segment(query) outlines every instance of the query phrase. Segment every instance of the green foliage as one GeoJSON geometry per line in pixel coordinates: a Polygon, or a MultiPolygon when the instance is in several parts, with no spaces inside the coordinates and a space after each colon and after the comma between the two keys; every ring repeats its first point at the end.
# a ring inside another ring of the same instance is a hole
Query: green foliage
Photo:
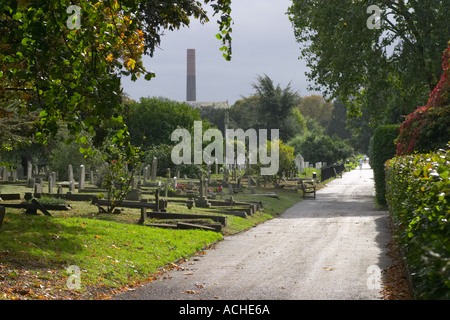
{"type": "Polygon", "coordinates": [[[301,154],[305,160],[311,163],[321,162],[325,162],[329,165],[342,161],[351,156],[353,152],[353,148],[337,136],[330,137],[329,135],[310,133],[303,136],[297,136],[290,140],[287,145],[293,147],[295,150],[295,154],[301,154]]]}
{"type": "Polygon", "coordinates": [[[182,177],[185,173],[189,177],[194,178],[198,177],[201,172],[201,170],[198,165],[192,164],[184,164],[176,165],[173,163],[171,158],[172,146],[163,144],[155,146],[151,146],[148,150],[144,152],[144,156],[143,165],[152,165],[153,160],[156,156],[157,160],[157,176],[163,177],[167,176],[168,169],[170,169],[172,177],[175,176],[177,170],[179,170],[182,177]]]}
{"type": "MultiPolygon", "coordinates": [[[[194,109],[187,104],[177,102],[162,98],[141,98],[140,102],[133,102],[129,104],[130,112],[125,121],[130,130],[131,142],[134,146],[142,146],[145,151],[152,146],[163,144],[167,145],[172,144],[171,138],[172,132],[178,128],[185,128],[193,134],[194,121],[202,121],[200,113],[198,109],[194,109]]],[[[210,127],[209,122],[204,119],[203,126],[205,130],[210,127]]]]}
{"type": "Polygon", "coordinates": [[[411,154],[415,151],[424,153],[444,147],[450,138],[450,41],[449,45],[443,56],[443,74],[438,84],[430,95],[427,105],[416,109],[413,113],[409,114],[401,125],[397,148],[397,155],[411,154]]]}
{"type": "Polygon", "coordinates": [[[303,116],[309,117],[314,119],[318,121],[322,127],[326,128],[329,124],[331,120],[331,116],[334,108],[333,102],[327,102],[322,96],[318,95],[311,95],[309,96],[303,97],[299,105],[298,104],[298,109],[303,116]]]}
{"type": "Polygon", "coordinates": [[[88,171],[90,167],[96,168],[100,167],[105,162],[99,151],[89,156],[87,156],[80,152],[80,148],[88,148],[88,145],[85,143],[75,143],[68,144],[62,141],[57,143],[56,147],[51,150],[50,156],[51,166],[51,170],[57,172],[60,180],[68,180],[68,166],[72,165],[74,172],[74,177],[78,177],[78,172],[80,165],[85,165],[88,171]]]}
{"type": "MultiPolygon", "coordinates": [[[[121,78],[129,75],[134,82],[140,75],[145,75],[146,80],[153,78],[154,74],[145,70],[142,61],[143,54],[152,54],[161,41],[162,29],[172,30],[189,25],[193,17],[203,23],[209,21],[206,11],[202,2],[186,0],[170,2],[160,0],[150,1],[137,0],[123,1],[95,1],[81,0],[74,3],[80,8],[80,29],[69,28],[70,16],[66,11],[73,2],[68,0],[54,1],[41,0],[31,1],[19,1],[7,0],[0,3],[0,21],[2,36],[0,59],[0,98],[7,108],[13,107],[21,115],[32,113],[39,116],[38,127],[33,129],[39,142],[46,143],[49,136],[56,134],[62,120],[74,137],[84,130],[94,136],[94,146],[100,146],[105,140],[113,124],[117,132],[126,131],[121,114],[123,114],[121,78]]],[[[214,15],[219,14],[219,35],[222,45],[220,50],[228,61],[231,57],[231,0],[204,0],[203,3],[211,5],[214,15]]],[[[116,137],[120,143],[130,143],[125,135],[119,133],[116,137]]],[[[0,118],[5,117],[3,105],[0,109],[0,118]]]]}
{"type": "Polygon", "coordinates": [[[279,129],[279,136],[281,140],[286,141],[296,135],[306,131],[306,125],[304,117],[295,109],[301,99],[297,92],[294,92],[289,85],[283,89],[279,85],[275,85],[272,79],[266,75],[257,77],[257,82],[252,85],[255,90],[255,94],[249,97],[236,101],[234,105],[229,109],[229,122],[231,128],[247,130],[245,129],[279,129]]]}
{"type": "Polygon", "coordinates": [[[258,117],[263,129],[279,129],[280,139],[286,141],[290,138],[295,135],[295,122],[291,124],[293,108],[301,101],[299,95],[291,90],[290,83],[286,88],[282,89],[279,84],[276,87],[272,80],[266,75],[257,77],[257,82],[253,84],[257,96],[259,96],[259,110],[258,117]]]}
{"type": "Polygon", "coordinates": [[[440,57],[447,44],[450,28],[447,14],[450,10],[450,2],[430,0],[416,1],[401,1],[381,0],[377,1],[327,0],[294,0],[288,11],[297,41],[301,44],[301,54],[311,71],[307,75],[313,84],[311,89],[324,92],[325,96],[338,99],[347,105],[350,117],[357,117],[366,112],[375,125],[386,123],[397,123],[417,106],[425,102],[429,93],[436,84],[442,73],[440,69],[440,57]],[[366,26],[371,15],[366,12],[371,4],[379,6],[381,10],[381,29],[371,29],[366,26]]]}
{"type": "Polygon", "coordinates": [[[378,204],[382,205],[386,205],[386,197],[385,174],[385,164],[387,160],[391,159],[395,156],[396,148],[394,140],[398,137],[399,127],[398,125],[385,125],[377,128],[374,133],[371,140],[369,156],[370,164],[373,170],[374,174],[376,197],[378,204]]]}
{"type": "Polygon", "coordinates": [[[102,176],[103,180],[102,185],[106,190],[108,203],[108,212],[112,212],[125,199],[127,195],[132,189],[132,185],[133,177],[140,165],[140,157],[141,155],[138,148],[132,148],[132,154],[127,154],[129,149],[125,150],[111,143],[107,150],[107,155],[104,156],[107,161],[104,165],[102,172],[102,176]]]}
{"type": "Polygon", "coordinates": [[[426,154],[419,154],[397,157],[388,162],[386,169],[386,178],[387,200],[397,236],[400,244],[406,256],[412,275],[413,281],[419,297],[426,299],[450,299],[450,195],[449,191],[450,185],[450,145],[446,145],[448,149],[426,154]]]}
{"type": "Polygon", "coordinates": [[[350,130],[347,129],[347,109],[345,105],[339,101],[334,101],[332,110],[331,114],[331,118],[326,129],[327,134],[331,136],[335,134],[338,135],[342,139],[350,139],[352,135],[350,130]]]}

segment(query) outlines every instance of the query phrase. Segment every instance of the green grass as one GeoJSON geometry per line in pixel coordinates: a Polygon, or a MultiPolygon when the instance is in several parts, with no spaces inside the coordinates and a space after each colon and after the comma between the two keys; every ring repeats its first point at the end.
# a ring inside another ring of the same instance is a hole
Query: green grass
{"type": "Polygon", "coordinates": [[[86,218],[70,217],[61,218],[41,216],[30,216],[23,214],[8,214],[4,222],[0,236],[0,251],[8,253],[7,257],[28,261],[38,260],[40,265],[50,269],[64,269],[71,265],[78,265],[82,271],[82,278],[84,283],[90,285],[102,285],[117,287],[136,282],[142,281],[158,270],[158,268],[183,257],[188,257],[209,244],[222,239],[222,235],[212,232],[195,230],[172,230],[148,227],[86,218]]]}
{"type": "MultiPolygon", "coordinates": [[[[20,270],[27,270],[27,274],[38,275],[38,279],[50,279],[59,290],[54,290],[54,297],[64,296],[68,289],[65,283],[71,274],[66,272],[67,267],[74,264],[81,269],[81,292],[91,291],[99,287],[117,288],[146,281],[151,278],[159,269],[179,259],[187,258],[200,251],[207,246],[224,238],[221,233],[198,230],[178,230],[157,228],[137,225],[141,212],[137,209],[123,209],[121,214],[99,214],[96,207],[86,202],[68,202],[73,208],[69,211],[51,211],[52,217],[26,215],[22,209],[6,209],[6,215],[0,230],[0,279],[6,278],[5,287],[26,283],[20,270]]],[[[301,193],[285,190],[275,190],[280,199],[261,196],[249,196],[249,193],[234,195],[236,201],[252,200],[263,201],[265,210],[254,214],[245,219],[227,214],[227,225],[223,230],[223,234],[229,235],[245,230],[274,217],[301,200],[301,193]]],[[[188,209],[182,204],[169,203],[168,212],[193,213],[205,214],[210,210],[199,208],[188,209]]],[[[2,185],[2,193],[30,192],[29,188],[11,185],[2,185]]],[[[36,290],[26,298],[36,299],[43,295],[36,290]]],[[[3,294],[0,288],[0,299],[14,297],[13,293],[3,294]]],[[[257,191],[262,193],[275,191],[272,189],[257,191]]],[[[46,199],[43,201],[51,203],[55,200],[46,199]]]]}

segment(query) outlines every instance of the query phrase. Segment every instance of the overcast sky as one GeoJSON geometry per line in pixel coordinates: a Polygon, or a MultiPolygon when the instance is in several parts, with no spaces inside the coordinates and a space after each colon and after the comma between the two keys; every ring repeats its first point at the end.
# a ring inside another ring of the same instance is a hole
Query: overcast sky
{"type": "Polygon", "coordinates": [[[142,79],[133,82],[128,78],[122,80],[124,91],[133,99],[138,100],[142,97],[164,97],[181,102],[186,100],[186,49],[196,49],[197,95],[197,101],[228,101],[230,105],[243,96],[248,97],[254,93],[252,85],[256,80],[257,76],[267,74],[274,82],[284,88],[291,82],[291,88],[303,96],[311,94],[307,91],[306,66],[305,61],[299,60],[300,52],[300,46],[295,40],[293,29],[286,13],[292,0],[233,0],[232,5],[232,17],[234,21],[232,36],[232,61],[226,61],[219,50],[221,43],[215,36],[218,32],[217,16],[211,18],[209,23],[202,25],[196,21],[191,22],[191,26],[174,32],[166,31],[161,43],[161,48],[156,50],[153,58],[144,57],[144,65],[146,69],[154,71],[157,76],[150,81],[142,79]]]}

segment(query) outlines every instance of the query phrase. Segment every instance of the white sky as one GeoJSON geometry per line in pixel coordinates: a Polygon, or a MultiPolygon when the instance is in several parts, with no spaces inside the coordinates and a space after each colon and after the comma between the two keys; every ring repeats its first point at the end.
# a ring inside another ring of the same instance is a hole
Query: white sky
{"type": "Polygon", "coordinates": [[[186,101],[186,49],[196,49],[197,81],[197,101],[227,101],[231,105],[242,96],[247,97],[254,93],[252,86],[258,75],[267,74],[274,82],[284,88],[291,81],[291,88],[303,96],[313,94],[307,91],[306,66],[305,61],[299,60],[300,52],[300,46],[295,39],[293,29],[286,13],[292,0],[233,0],[232,5],[232,17],[234,21],[232,36],[232,58],[230,62],[226,61],[219,50],[221,43],[215,36],[218,32],[217,17],[210,17],[210,23],[202,25],[196,21],[192,21],[190,28],[184,28],[175,32],[166,31],[161,43],[161,49],[157,49],[153,58],[144,57],[144,66],[157,74],[150,82],[141,78],[134,82],[127,78],[122,79],[124,91],[133,99],[138,100],[142,97],[162,96],[177,101],[186,101]]]}

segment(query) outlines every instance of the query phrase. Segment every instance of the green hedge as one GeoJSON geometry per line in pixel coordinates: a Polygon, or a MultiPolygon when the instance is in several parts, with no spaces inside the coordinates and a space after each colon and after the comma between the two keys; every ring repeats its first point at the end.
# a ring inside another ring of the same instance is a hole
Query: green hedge
{"type": "Polygon", "coordinates": [[[394,141],[397,139],[399,132],[399,125],[385,125],[379,127],[375,130],[371,140],[369,155],[369,161],[374,173],[376,197],[378,204],[382,205],[386,205],[385,169],[384,168],[386,161],[393,158],[396,152],[396,145],[394,141]]]}
{"type": "Polygon", "coordinates": [[[450,150],[441,150],[434,153],[409,155],[395,158],[387,163],[386,172],[387,201],[395,229],[395,233],[404,252],[408,263],[418,298],[429,299],[450,299],[450,169],[450,150]]]}

